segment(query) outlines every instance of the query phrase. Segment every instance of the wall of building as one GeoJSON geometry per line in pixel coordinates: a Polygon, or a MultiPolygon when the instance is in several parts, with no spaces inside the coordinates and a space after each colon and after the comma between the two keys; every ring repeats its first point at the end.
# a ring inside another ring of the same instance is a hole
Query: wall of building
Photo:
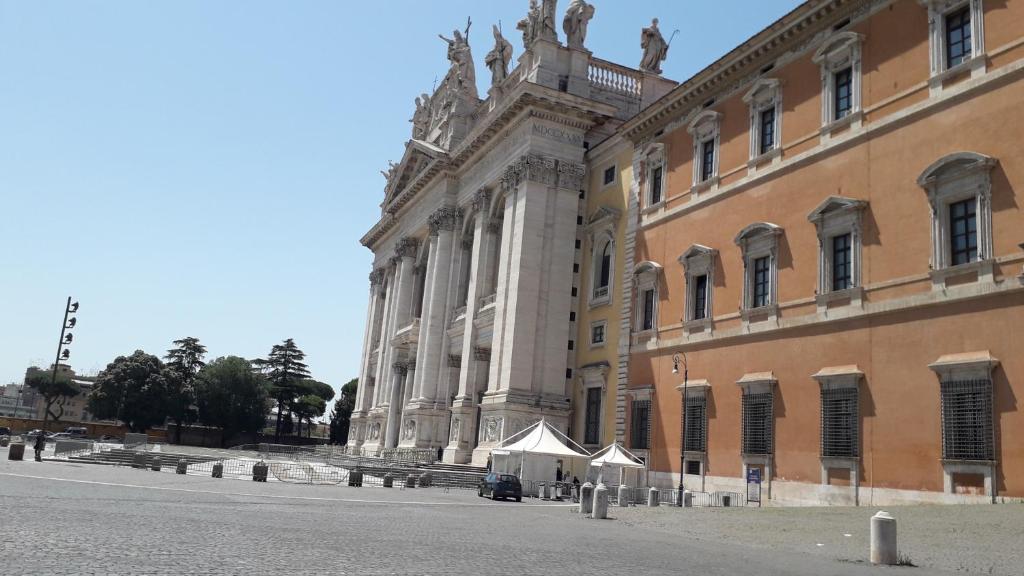
{"type": "Polygon", "coordinates": [[[740,100],[746,87],[718,99],[711,109],[721,113],[718,186],[691,197],[693,142],[683,122],[676,122],[656,141],[664,143],[667,161],[666,206],[642,216],[635,257],[664,265],[658,284],[657,332],[653,340],[634,341],[630,363],[630,389],[654,385],[650,459],[665,484],[679,478],[681,375],[672,374],[672,353],[685,351],[691,379],[708,379],[707,488],[742,489],[740,388],[736,383],[744,374],[771,371],[776,375],[773,496],[784,501],[828,502],[829,492],[821,490],[819,383],[810,376],[827,366],[856,365],[865,375],[860,387],[861,431],[861,502],[867,488],[878,491],[880,501],[911,501],[944,490],[938,378],[928,365],[943,355],[987,350],[1001,362],[993,373],[997,466],[994,487],[999,496],[1024,497],[1024,449],[1014,439],[1024,428],[1018,401],[1024,394],[1024,364],[1019,359],[1023,343],[1017,327],[1024,318],[1022,272],[1024,157],[1019,145],[1020,127],[1024,124],[1021,26],[1024,2],[984,2],[987,73],[973,78],[968,74],[946,82],[939,93],[929,89],[928,11],[915,0],[898,0],[846,28],[862,35],[862,123],[821,135],[821,69],[811,58],[819,42],[764,75],[782,81],[781,161],[749,170],[749,106],[740,100]],[[946,154],[973,151],[998,160],[992,172],[993,283],[968,275],[937,291],[930,276],[931,218],[928,195],[916,181],[925,168],[946,154]],[[831,195],[864,200],[862,270],[865,306],[822,315],[815,300],[818,278],[818,236],[808,214],[831,195]],[[741,316],[744,273],[741,249],[733,242],[737,232],[755,222],[769,222],[783,228],[778,240],[778,323],[747,324],[741,316]],[[686,287],[678,257],[694,243],[718,249],[713,280],[713,336],[686,336],[682,326],[686,287]]]}

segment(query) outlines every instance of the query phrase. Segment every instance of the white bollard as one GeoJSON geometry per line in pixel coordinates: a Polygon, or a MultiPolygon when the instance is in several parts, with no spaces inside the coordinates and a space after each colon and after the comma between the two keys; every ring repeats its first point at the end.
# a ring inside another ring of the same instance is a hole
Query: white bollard
{"type": "Polygon", "coordinates": [[[648,507],[656,507],[660,505],[660,495],[659,490],[655,487],[650,487],[648,494],[648,507]]]}
{"type": "Polygon", "coordinates": [[[897,527],[896,521],[888,512],[880,511],[870,519],[870,560],[872,564],[893,565],[898,564],[897,527]]]}
{"type": "Polygon", "coordinates": [[[595,488],[594,493],[592,518],[597,519],[606,519],[608,510],[608,488],[602,483],[595,488]]]}
{"type": "Polygon", "coordinates": [[[589,482],[585,482],[580,488],[579,501],[580,499],[580,514],[585,515],[591,515],[593,508],[593,498],[594,486],[589,482]]]}
{"type": "Polygon", "coordinates": [[[629,488],[625,485],[620,485],[618,488],[618,505],[621,507],[625,507],[629,505],[630,493],[629,488]]]}

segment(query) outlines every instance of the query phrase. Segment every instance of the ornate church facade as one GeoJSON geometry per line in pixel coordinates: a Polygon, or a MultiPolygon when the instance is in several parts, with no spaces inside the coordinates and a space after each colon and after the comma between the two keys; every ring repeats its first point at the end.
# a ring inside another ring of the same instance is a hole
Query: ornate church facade
{"type": "MultiPolygon", "coordinates": [[[[349,448],[367,456],[390,448],[444,449],[445,462],[483,464],[496,444],[542,418],[569,433],[574,377],[582,238],[585,233],[585,155],[590,143],[605,140],[616,128],[675,85],[656,74],[601,61],[585,48],[586,26],[595,9],[581,0],[572,1],[562,23],[568,41],[563,45],[554,28],[554,0],[545,0],[540,6],[534,1],[519,27],[525,48],[510,72],[511,46],[495,29],[495,46],[485,59],[493,84],[483,100],[477,94],[468,27],[448,40],[449,72],[434,93],[417,97],[412,134],[401,161],[389,168],[380,218],[360,241],[374,253],[358,392],[349,435],[349,448]]],[[[647,60],[663,60],[664,44],[659,32],[649,51],[663,50],[647,60]]]]}

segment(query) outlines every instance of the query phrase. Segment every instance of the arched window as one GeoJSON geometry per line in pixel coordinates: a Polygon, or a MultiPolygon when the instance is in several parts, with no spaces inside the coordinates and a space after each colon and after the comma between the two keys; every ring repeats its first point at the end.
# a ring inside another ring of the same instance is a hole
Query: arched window
{"type": "Polygon", "coordinates": [[[612,269],[614,250],[614,244],[612,239],[606,236],[600,236],[594,244],[595,250],[593,255],[591,304],[601,304],[610,301],[612,269]]]}
{"type": "Polygon", "coordinates": [[[599,272],[598,286],[602,288],[608,288],[609,283],[611,256],[611,241],[606,241],[602,250],[600,259],[599,272]]]}

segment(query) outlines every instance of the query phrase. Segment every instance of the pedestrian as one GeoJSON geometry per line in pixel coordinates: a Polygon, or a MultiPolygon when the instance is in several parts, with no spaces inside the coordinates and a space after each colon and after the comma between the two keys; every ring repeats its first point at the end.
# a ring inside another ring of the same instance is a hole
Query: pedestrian
{"type": "Polygon", "coordinates": [[[36,437],[34,445],[35,457],[35,461],[40,462],[42,461],[41,455],[45,448],[46,439],[44,433],[40,432],[36,437]]]}
{"type": "Polygon", "coordinates": [[[486,463],[486,469],[489,473],[490,472],[492,467],[492,458],[489,454],[486,463]]]}
{"type": "Polygon", "coordinates": [[[560,482],[559,483],[563,481],[563,473],[561,469],[562,468],[557,468],[556,471],[556,482],[560,482]]]}
{"type": "Polygon", "coordinates": [[[438,447],[437,452],[437,461],[440,462],[443,460],[443,455],[444,451],[443,447],[438,447]]]}

